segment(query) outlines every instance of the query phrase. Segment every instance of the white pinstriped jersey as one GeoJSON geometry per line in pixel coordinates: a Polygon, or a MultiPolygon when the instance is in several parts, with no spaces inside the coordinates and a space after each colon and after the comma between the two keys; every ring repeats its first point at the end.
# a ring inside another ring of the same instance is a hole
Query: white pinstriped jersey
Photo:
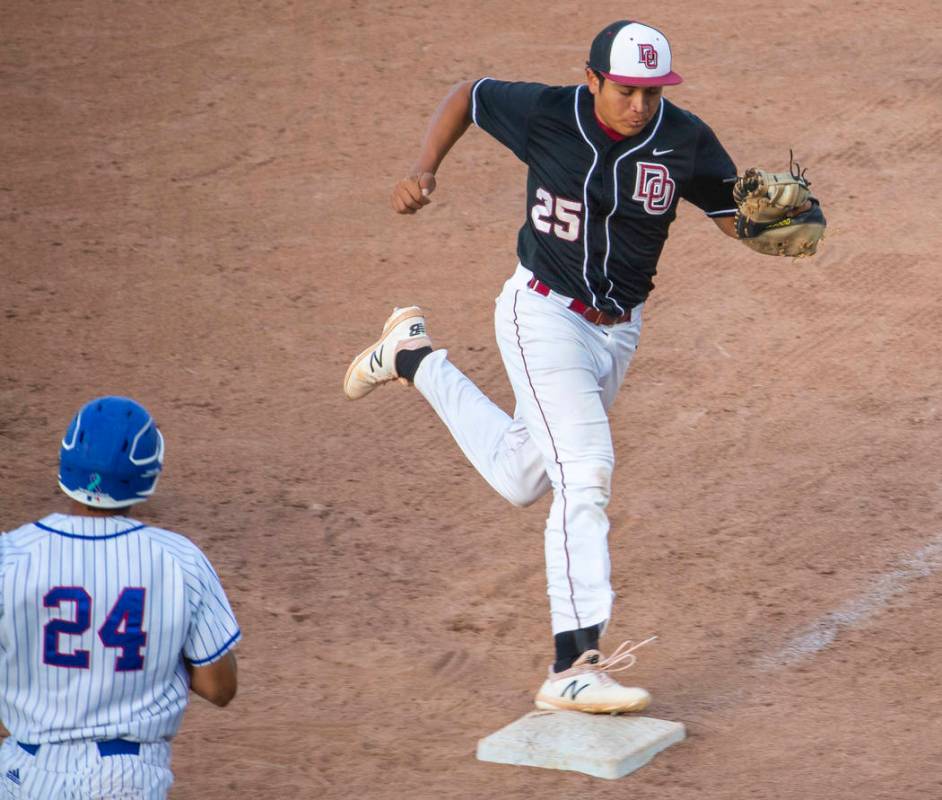
{"type": "Polygon", "coordinates": [[[121,738],[144,742],[167,740],[177,732],[188,700],[189,682],[182,656],[199,667],[213,662],[234,646],[242,635],[217,575],[199,548],[183,536],[122,517],[89,517],[55,514],[0,536],[0,718],[16,740],[33,743],[121,738]]]}

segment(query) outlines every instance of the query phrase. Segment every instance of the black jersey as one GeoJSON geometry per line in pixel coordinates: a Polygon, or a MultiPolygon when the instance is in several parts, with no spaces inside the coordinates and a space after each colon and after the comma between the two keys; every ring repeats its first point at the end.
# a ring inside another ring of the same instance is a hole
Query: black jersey
{"type": "Polygon", "coordinates": [[[653,276],[681,196],[714,217],[736,213],[731,191],[737,168],[708,125],[694,115],[663,99],[653,118],[639,134],[615,142],[600,126],[595,116],[593,98],[587,86],[552,87],[533,83],[510,83],[483,77],[472,88],[472,118],[476,124],[514,152],[528,167],[526,220],[518,235],[518,256],[522,264],[553,289],[612,315],[619,315],[645,299],[653,287],[653,276]]]}

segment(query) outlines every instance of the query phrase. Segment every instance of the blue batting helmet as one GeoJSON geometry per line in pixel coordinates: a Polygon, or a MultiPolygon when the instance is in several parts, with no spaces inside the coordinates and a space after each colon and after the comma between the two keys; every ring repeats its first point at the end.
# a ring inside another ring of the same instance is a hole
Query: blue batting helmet
{"type": "Polygon", "coordinates": [[[140,404],[128,398],[109,396],[97,398],[86,404],[74,417],[61,443],[60,456],[59,486],[68,496],[85,505],[103,508],[121,508],[147,500],[155,489],[163,463],[164,447],[163,437],[150,415],[140,404]]]}

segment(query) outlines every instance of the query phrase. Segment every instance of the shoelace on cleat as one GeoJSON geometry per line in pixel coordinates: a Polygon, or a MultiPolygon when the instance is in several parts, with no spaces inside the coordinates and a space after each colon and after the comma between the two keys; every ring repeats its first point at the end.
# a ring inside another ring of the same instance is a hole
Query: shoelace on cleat
{"type": "Polygon", "coordinates": [[[629,669],[636,664],[637,658],[634,652],[643,646],[655,640],[657,636],[655,635],[633,645],[631,640],[626,640],[615,649],[610,656],[601,658],[591,666],[602,673],[617,672],[629,669]]]}

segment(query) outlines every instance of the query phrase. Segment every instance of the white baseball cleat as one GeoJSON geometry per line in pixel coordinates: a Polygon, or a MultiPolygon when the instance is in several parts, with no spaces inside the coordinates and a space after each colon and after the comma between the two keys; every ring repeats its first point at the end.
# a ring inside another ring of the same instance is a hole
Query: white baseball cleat
{"type": "Polygon", "coordinates": [[[582,654],[569,669],[555,674],[551,666],[549,674],[536,696],[535,705],[542,710],[572,710],[590,713],[608,713],[613,714],[642,711],[650,704],[652,697],[644,688],[623,686],[608,673],[627,669],[635,664],[636,656],[631,652],[657,637],[652,637],[629,648],[630,641],[623,642],[607,659],[597,650],[590,650],[582,654]]]}
{"type": "Polygon", "coordinates": [[[416,306],[402,308],[395,308],[385,324],[380,339],[357,356],[350,365],[346,373],[343,385],[346,396],[353,400],[362,398],[378,386],[399,378],[395,366],[395,357],[398,352],[405,349],[413,350],[423,347],[431,347],[432,343],[426,332],[425,319],[421,309],[416,306]]]}

